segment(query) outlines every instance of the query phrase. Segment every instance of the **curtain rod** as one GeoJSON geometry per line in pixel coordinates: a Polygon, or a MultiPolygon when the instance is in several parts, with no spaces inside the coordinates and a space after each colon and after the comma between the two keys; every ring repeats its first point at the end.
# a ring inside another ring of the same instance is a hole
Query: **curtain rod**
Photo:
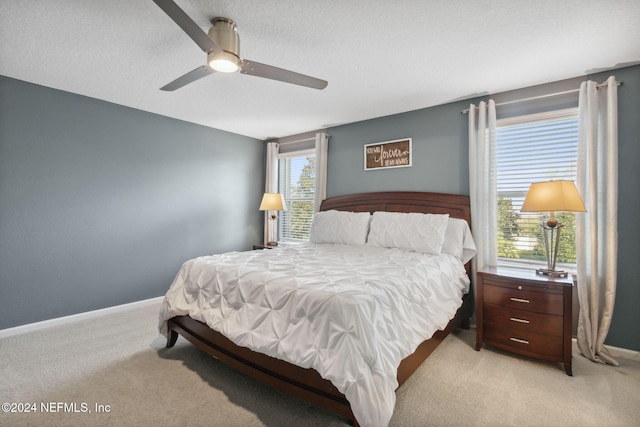
{"type": "MultiPolygon", "coordinates": [[[[521,99],[513,100],[495,104],[496,107],[510,104],[523,102],[528,101],[541,99],[573,93],[579,92],[580,89],[575,89],[571,90],[542,95],[521,99]]],[[[606,83],[596,84],[597,89],[598,88],[606,86],[606,83]]],[[[461,114],[467,114],[469,110],[468,108],[461,111],[461,114]]],[[[622,85],[622,81],[616,81],[616,86],[622,85]]]]}

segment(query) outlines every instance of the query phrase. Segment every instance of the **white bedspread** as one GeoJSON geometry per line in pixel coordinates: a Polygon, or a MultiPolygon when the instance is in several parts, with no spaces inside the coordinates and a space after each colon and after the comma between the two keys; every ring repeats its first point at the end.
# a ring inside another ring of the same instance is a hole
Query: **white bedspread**
{"type": "Polygon", "coordinates": [[[469,283],[462,263],[453,256],[443,254],[436,256],[376,247],[323,244],[306,244],[259,251],[235,252],[198,258],[185,262],[165,296],[160,315],[160,332],[167,335],[166,320],[179,315],[188,315],[226,336],[237,344],[305,368],[313,368],[337,387],[349,400],[355,417],[362,426],[387,426],[394,410],[397,369],[402,359],[412,353],[421,342],[431,337],[435,331],[444,328],[461,304],[461,296],[468,291],[469,283]]]}

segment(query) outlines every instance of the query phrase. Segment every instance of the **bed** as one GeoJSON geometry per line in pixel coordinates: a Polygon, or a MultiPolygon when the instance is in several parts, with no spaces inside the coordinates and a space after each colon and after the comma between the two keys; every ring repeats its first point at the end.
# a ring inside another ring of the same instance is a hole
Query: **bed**
{"type": "Polygon", "coordinates": [[[370,426],[387,425],[395,403],[395,392],[457,325],[467,329],[473,308],[468,262],[476,251],[469,232],[470,213],[468,196],[426,192],[373,192],[331,198],[324,200],[312,226],[311,244],[260,251],[239,252],[198,258],[185,263],[165,297],[161,311],[159,329],[167,338],[167,347],[173,347],[179,334],[201,349],[238,370],[283,391],[345,417],[354,425],[370,426]],[[401,236],[403,227],[387,232],[399,219],[415,221],[412,227],[433,229],[424,236],[401,236]],[[388,239],[410,239],[418,248],[389,248],[388,239]],[[424,308],[431,299],[439,300],[445,309],[424,308]],[[412,323],[406,330],[386,326],[403,322],[412,323]],[[421,282],[427,280],[441,285],[417,286],[409,281],[421,282]],[[318,294],[323,294],[323,302],[308,302],[318,294]],[[435,321],[427,320],[427,311],[434,312],[435,321]],[[454,255],[447,255],[453,240],[454,255]],[[281,326],[285,316],[290,324],[281,326]],[[440,243],[431,234],[444,238],[440,243]],[[359,276],[351,278],[351,272],[358,272],[359,276]],[[301,344],[311,336],[313,342],[301,344]],[[373,230],[388,230],[376,235],[373,230]],[[385,306],[395,306],[387,312],[385,306]],[[411,342],[404,342],[405,335],[411,342]]]}

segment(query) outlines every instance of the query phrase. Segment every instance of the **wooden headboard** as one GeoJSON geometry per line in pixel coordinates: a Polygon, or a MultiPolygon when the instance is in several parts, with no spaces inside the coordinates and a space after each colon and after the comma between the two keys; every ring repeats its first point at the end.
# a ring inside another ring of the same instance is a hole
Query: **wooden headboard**
{"type": "Polygon", "coordinates": [[[371,192],[334,197],[326,199],[321,203],[320,211],[337,210],[359,212],[368,212],[372,213],[376,211],[401,212],[405,213],[416,212],[421,213],[448,214],[452,217],[466,220],[471,225],[470,200],[469,196],[442,193],[424,192],[371,192]]]}

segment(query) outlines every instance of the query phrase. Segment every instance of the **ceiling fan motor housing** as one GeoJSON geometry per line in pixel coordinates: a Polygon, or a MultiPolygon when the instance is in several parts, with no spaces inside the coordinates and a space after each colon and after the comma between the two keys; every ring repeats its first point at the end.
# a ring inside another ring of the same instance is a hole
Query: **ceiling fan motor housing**
{"type": "MultiPolygon", "coordinates": [[[[240,69],[241,63],[239,52],[240,48],[240,41],[235,22],[227,18],[218,17],[212,20],[213,25],[208,32],[209,37],[223,50],[223,53],[208,52],[208,60],[209,64],[216,60],[221,60],[231,62],[235,64],[240,69]]],[[[217,67],[212,65],[213,69],[217,67]]]]}

